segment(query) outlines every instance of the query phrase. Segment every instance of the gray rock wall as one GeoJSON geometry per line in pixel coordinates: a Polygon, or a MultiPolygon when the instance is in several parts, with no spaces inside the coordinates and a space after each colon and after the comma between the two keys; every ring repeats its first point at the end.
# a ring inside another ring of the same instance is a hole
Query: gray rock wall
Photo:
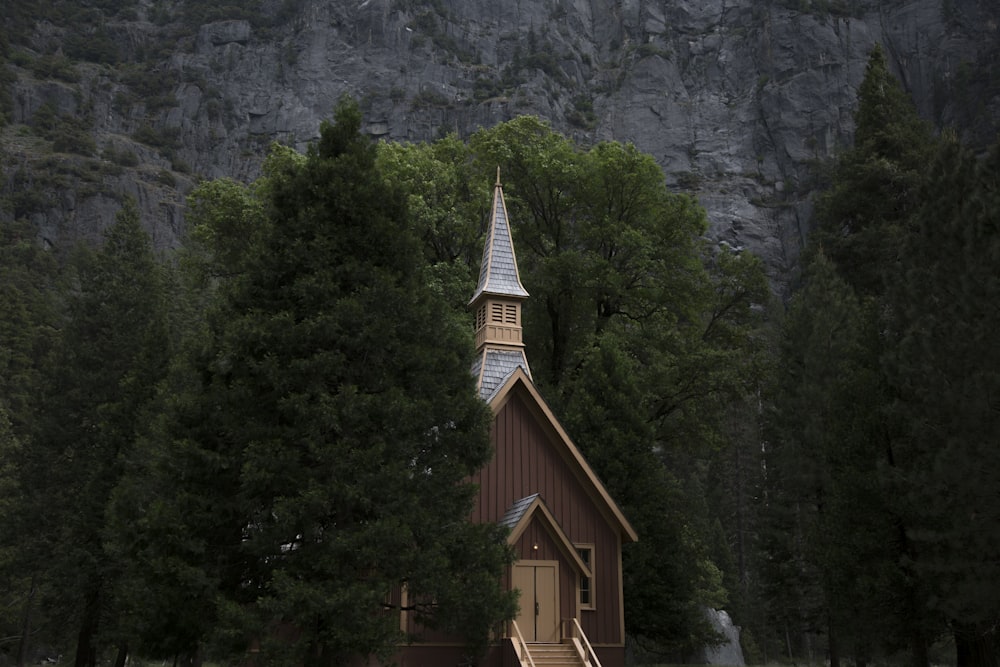
{"type": "MultiPolygon", "coordinates": [[[[179,41],[157,68],[171,82],[171,103],[153,108],[142,99],[121,103],[128,86],[105,66],[83,66],[81,81],[69,84],[37,79],[21,69],[15,93],[14,123],[27,122],[45,100],[67,114],[90,111],[97,145],[131,149],[141,160],[108,188],[137,195],[161,245],[174,245],[183,230],[183,195],[196,176],[253,179],[271,140],[305,147],[345,91],[361,101],[368,133],[391,140],[420,141],[454,130],[462,136],[521,114],[537,114],[579,141],[627,140],[656,157],[672,187],[695,194],[708,211],[713,241],[754,250],[764,258],[778,292],[787,289],[808,230],[817,166],[850,143],[856,92],[872,44],[883,42],[894,68],[924,116],[938,124],[960,127],[973,142],[995,138],[1000,107],[1000,37],[997,30],[1000,8],[988,0],[770,0],[439,0],[431,4],[404,0],[311,0],[282,25],[254,28],[245,20],[207,24],[179,41]],[[144,124],[175,139],[169,151],[134,139],[144,124]],[[177,172],[173,187],[161,172],[177,172]]],[[[93,203],[58,204],[36,215],[53,242],[91,234],[114,213],[107,193],[93,203]]],[[[169,27],[150,24],[141,13],[137,20],[109,26],[134,51],[162,39],[169,27]]],[[[32,155],[19,150],[6,131],[4,150],[27,164],[32,155]]],[[[58,41],[59,33],[39,29],[38,41],[58,41]]]]}

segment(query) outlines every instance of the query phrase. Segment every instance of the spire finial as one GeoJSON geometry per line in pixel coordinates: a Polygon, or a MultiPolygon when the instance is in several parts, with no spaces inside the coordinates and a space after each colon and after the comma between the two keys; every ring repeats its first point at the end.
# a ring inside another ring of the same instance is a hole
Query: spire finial
{"type": "Polygon", "coordinates": [[[498,164],[497,168],[497,172],[496,187],[501,187],[500,174],[500,167],[498,164]]]}

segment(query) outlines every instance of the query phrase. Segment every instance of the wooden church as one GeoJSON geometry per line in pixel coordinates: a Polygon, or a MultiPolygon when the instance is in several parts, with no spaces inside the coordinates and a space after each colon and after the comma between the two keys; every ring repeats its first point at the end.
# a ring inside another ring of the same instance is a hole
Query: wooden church
{"type": "MultiPolygon", "coordinates": [[[[520,280],[503,193],[498,174],[478,285],[469,305],[475,315],[477,355],[472,368],[480,397],[489,404],[494,414],[491,435],[495,456],[473,479],[480,487],[472,517],[474,521],[500,523],[510,528],[509,539],[518,559],[504,575],[504,585],[520,589],[520,613],[491,648],[484,662],[492,667],[572,665],[622,667],[626,658],[622,578],[622,545],[637,540],[637,534],[534,386],[522,339],[521,307],[528,295],[520,280]]],[[[401,627],[421,640],[402,648],[395,661],[403,667],[435,667],[460,663],[462,643],[422,633],[403,613],[401,627]]]]}

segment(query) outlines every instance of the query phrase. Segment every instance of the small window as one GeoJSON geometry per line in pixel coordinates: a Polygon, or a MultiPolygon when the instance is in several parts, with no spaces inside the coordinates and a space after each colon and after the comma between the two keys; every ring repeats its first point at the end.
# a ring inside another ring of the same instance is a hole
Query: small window
{"type": "Polygon", "coordinates": [[[515,305],[506,305],[505,310],[505,323],[510,324],[517,325],[517,309],[515,305]]]}
{"type": "Polygon", "coordinates": [[[501,304],[493,303],[491,309],[491,322],[499,323],[503,323],[503,305],[501,304]]]}
{"type": "Polygon", "coordinates": [[[486,322],[486,307],[484,304],[478,311],[476,315],[476,321],[475,326],[477,330],[485,326],[486,322]]]}
{"type": "MultiPolygon", "coordinates": [[[[595,605],[593,585],[593,578],[581,574],[579,582],[579,605],[581,609],[594,609],[595,605]]],[[[583,562],[590,570],[592,574],[594,573],[593,554],[593,547],[589,545],[585,546],[577,546],[577,552],[583,562]]]]}

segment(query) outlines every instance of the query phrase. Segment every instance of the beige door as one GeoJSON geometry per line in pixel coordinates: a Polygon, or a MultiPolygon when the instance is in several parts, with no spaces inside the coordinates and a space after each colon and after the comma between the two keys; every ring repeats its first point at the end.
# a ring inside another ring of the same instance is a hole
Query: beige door
{"type": "Polygon", "coordinates": [[[558,567],[558,563],[553,561],[523,561],[513,567],[513,586],[521,591],[519,600],[520,610],[516,621],[526,642],[559,642],[558,567]]]}

